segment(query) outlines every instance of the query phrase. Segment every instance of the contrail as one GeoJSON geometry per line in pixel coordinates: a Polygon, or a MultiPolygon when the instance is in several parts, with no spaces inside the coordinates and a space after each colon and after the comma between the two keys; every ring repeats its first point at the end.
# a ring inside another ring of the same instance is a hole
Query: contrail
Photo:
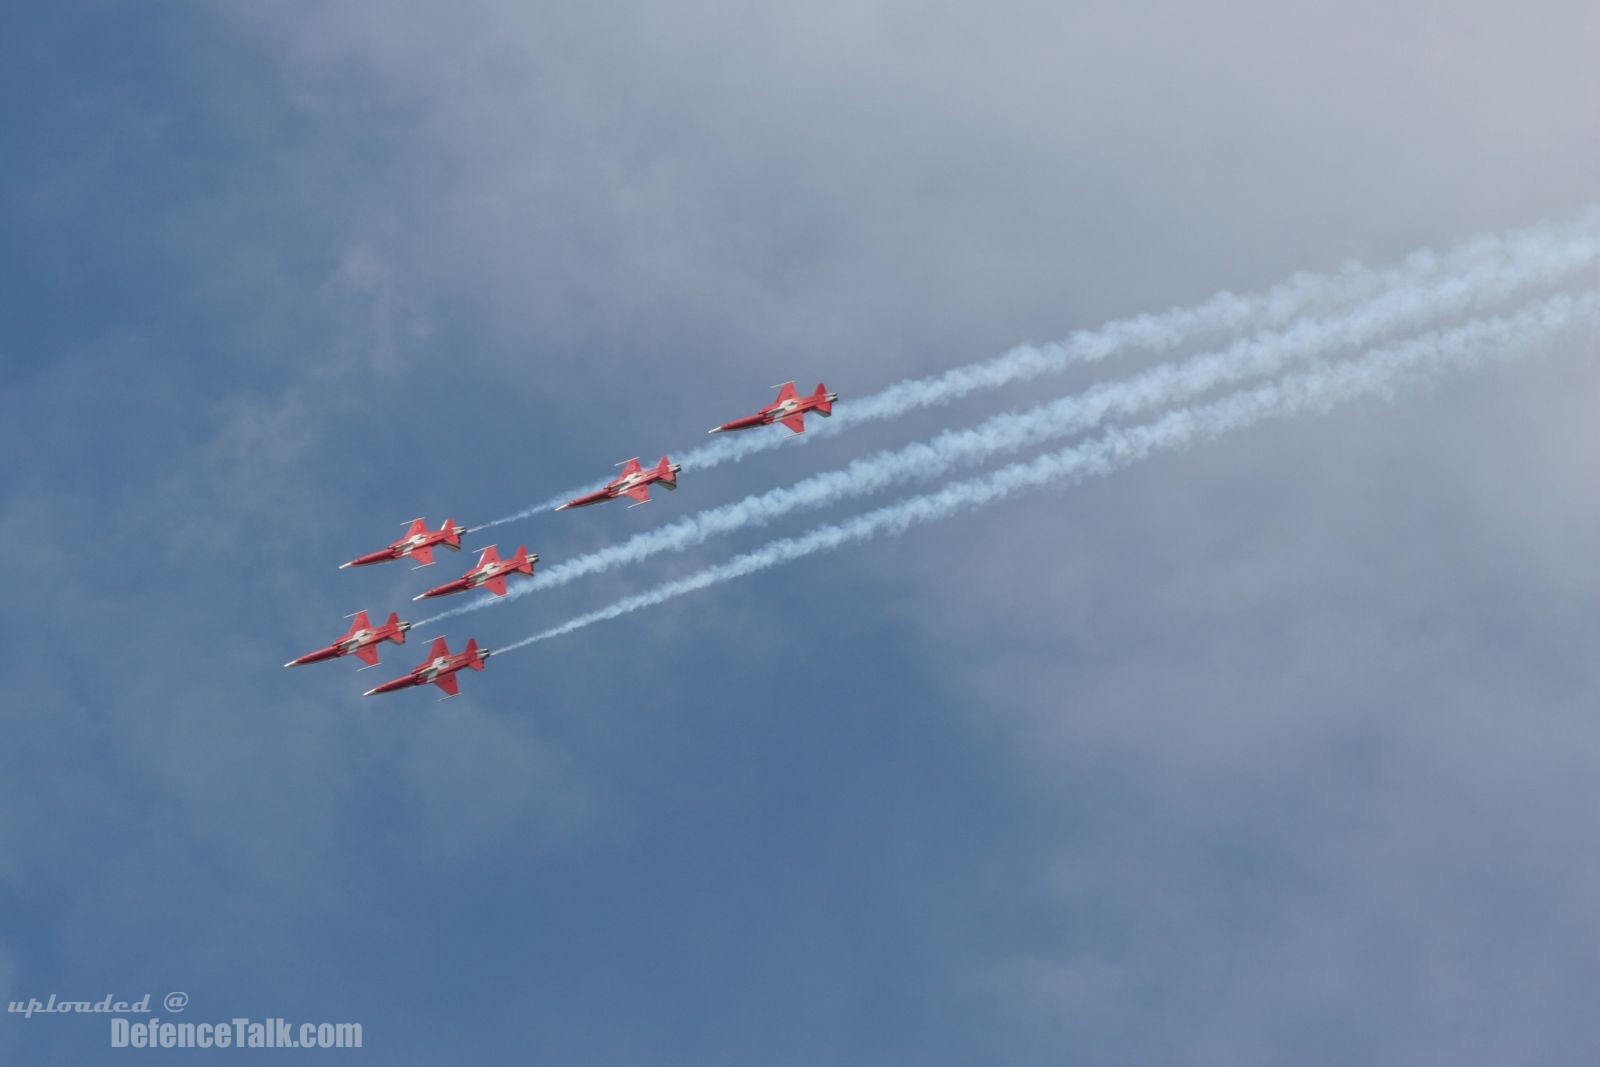
{"type": "Polygon", "coordinates": [[[1600,292],[1581,295],[1559,294],[1512,315],[1480,319],[1344,362],[1287,377],[1203,405],[1171,412],[1153,422],[1128,429],[1114,428],[1100,437],[1030,461],[1011,464],[983,476],[950,484],[938,492],[913,498],[793,537],[778,540],[727,562],[623,600],[496,650],[501,653],[556,637],[714,585],[844,545],[901,533],[914,526],[981,508],[1024,491],[1071,484],[1109,474],[1162,451],[1174,450],[1270,419],[1326,409],[1363,395],[1390,394],[1399,386],[1451,365],[1471,365],[1494,357],[1515,358],[1588,320],[1590,330],[1600,331],[1600,292]]]}
{"type": "Polygon", "coordinates": [[[681,551],[750,525],[763,525],[795,510],[868,495],[905,481],[938,479],[957,467],[974,465],[1001,454],[1073,436],[1093,428],[1111,415],[1128,416],[1191,400],[1216,387],[1277,372],[1292,361],[1368,344],[1394,331],[1494,305],[1526,287],[1553,284],[1594,263],[1600,255],[1600,234],[1572,235],[1551,246],[1506,248],[1509,259],[1488,258],[1467,273],[1389,290],[1345,315],[1299,321],[1287,331],[1241,340],[1223,351],[1168,364],[1018,413],[997,415],[967,430],[947,430],[928,441],[878,453],[841,468],[698,513],[609,547],[546,568],[531,582],[518,584],[502,597],[485,596],[417,622],[420,627],[670,551],[681,551]]]}
{"type": "MultiPolygon", "coordinates": [[[[705,469],[785,445],[838,434],[855,426],[894,418],[917,410],[943,405],[966,396],[1062,371],[1074,365],[1099,361],[1136,347],[1161,352],[1214,335],[1281,327],[1304,315],[1327,311],[1432,277],[1471,270],[1486,258],[1559,242],[1578,232],[1593,233],[1600,220],[1600,210],[1588,209],[1575,221],[1474,237],[1443,253],[1422,249],[1382,271],[1351,263],[1332,273],[1301,273],[1265,293],[1241,296],[1225,291],[1198,305],[1112,321],[1095,330],[1079,331],[1060,342],[1040,346],[1023,344],[993,359],[959,367],[936,376],[905,380],[873,394],[839,404],[831,421],[813,419],[806,434],[752,433],[724,437],[673,457],[689,471],[705,469]]],[[[472,528],[473,533],[543,513],[593,488],[593,484],[567,490],[535,505],[472,528]]]]}

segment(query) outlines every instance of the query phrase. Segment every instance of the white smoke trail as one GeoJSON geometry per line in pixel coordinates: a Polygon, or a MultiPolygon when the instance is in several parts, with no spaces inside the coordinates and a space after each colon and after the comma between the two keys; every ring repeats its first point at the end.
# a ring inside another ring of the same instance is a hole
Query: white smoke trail
{"type": "MultiPolygon", "coordinates": [[[[688,471],[702,470],[785,445],[838,434],[858,425],[891,419],[917,410],[943,405],[972,394],[1060,372],[1074,365],[1099,361],[1135,348],[1163,352],[1210,336],[1281,327],[1306,314],[1327,311],[1436,276],[1470,270],[1486,258],[1558,242],[1600,226],[1600,211],[1591,208],[1574,221],[1470,238],[1443,253],[1420,249],[1395,266],[1379,270],[1351,263],[1330,274],[1301,273],[1265,293],[1242,297],[1225,291],[1196,306],[1116,320],[1097,329],[1076,332],[1063,341],[1040,346],[1023,344],[993,359],[952,369],[938,376],[906,380],[862,398],[842,400],[831,420],[809,419],[806,434],[797,436],[775,430],[726,436],[673,457],[688,471]]],[[[591,485],[570,489],[532,506],[472,528],[470,533],[540,514],[595,488],[591,485]]]]}
{"type": "Polygon", "coordinates": [[[1600,234],[1576,234],[1547,246],[1513,246],[1503,250],[1508,258],[1487,257],[1466,273],[1391,289],[1344,315],[1302,320],[1286,331],[1242,340],[1223,351],[1157,367],[1121,381],[1108,382],[1023,412],[997,415],[970,429],[945,431],[929,441],[882,452],[788,486],[752,495],[635,536],[627,541],[543,569],[533,581],[516,585],[503,597],[485,596],[417,622],[422,626],[645,559],[665,551],[681,551],[744,527],[764,524],[793,511],[873,494],[900,482],[939,479],[957,467],[978,464],[1000,454],[1067,438],[1091,429],[1113,415],[1130,416],[1193,399],[1214,388],[1277,372],[1290,362],[1367,344],[1400,329],[1495,305],[1527,287],[1554,284],[1595,263],[1600,254],[1600,234]]]}
{"type": "Polygon", "coordinates": [[[910,527],[971,511],[1026,491],[1072,484],[1111,473],[1161,451],[1174,450],[1270,419],[1327,409],[1340,402],[1367,395],[1392,393],[1398,386],[1449,366],[1520,356],[1586,320],[1591,332],[1600,332],[1600,292],[1581,295],[1559,294],[1512,315],[1480,319],[1341,363],[1280,379],[1206,404],[1169,413],[1151,423],[1129,429],[1116,428],[1091,441],[977,477],[790,538],[781,539],[729,561],[608,606],[496,650],[501,653],[555,637],[714,585],[851,543],[902,533],[910,527]]]}

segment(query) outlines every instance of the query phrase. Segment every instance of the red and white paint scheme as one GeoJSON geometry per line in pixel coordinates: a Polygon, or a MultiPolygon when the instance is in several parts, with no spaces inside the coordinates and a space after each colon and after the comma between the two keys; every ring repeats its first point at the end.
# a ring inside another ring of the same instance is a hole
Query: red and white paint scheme
{"type": "Polygon", "coordinates": [[[443,596],[480,587],[486,588],[496,596],[504,596],[507,592],[507,576],[516,573],[532,576],[539,555],[528,553],[525,546],[519,546],[515,555],[511,559],[502,560],[496,550],[496,546],[490,545],[483,550],[478,564],[459,579],[429,590],[413,598],[419,600],[443,596]]]}
{"type": "Polygon", "coordinates": [[[636,457],[618,465],[624,467],[622,474],[599,491],[575,499],[557,507],[556,511],[587,506],[600,503],[626,495],[635,502],[630,508],[650,501],[649,488],[653,482],[668,490],[675,490],[677,486],[676,477],[681,468],[679,464],[671,463],[667,456],[662,456],[658,464],[651,468],[643,468],[636,457]]]}
{"type": "Polygon", "coordinates": [[[428,660],[414,668],[407,676],[387,682],[363,694],[368,696],[431,683],[438,686],[451,698],[459,693],[456,672],[466,668],[482,671],[484,662],[492,653],[486,649],[479,650],[475,640],[470,640],[461,654],[450,654],[445,637],[437,638],[430,650],[428,660]]]}
{"type": "Polygon", "coordinates": [[[404,635],[411,627],[410,623],[401,621],[393,612],[384,626],[374,627],[365,611],[355,613],[349,632],[330,645],[286,663],[285,667],[307,664],[354,654],[370,667],[379,664],[378,645],[385,640],[400,644],[406,643],[404,635]]]}
{"type": "Polygon", "coordinates": [[[433,549],[438,545],[459,552],[461,535],[467,532],[467,528],[446,519],[438,531],[428,531],[424,519],[418,518],[411,521],[404,537],[391,544],[388,548],[367,554],[340,565],[340,569],[375,564],[403,558],[412,558],[421,566],[431,565],[433,561],[433,549]]]}
{"type": "Polygon", "coordinates": [[[831,417],[832,405],[839,398],[836,393],[828,392],[824,384],[818,384],[814,393],[803,397],[797,394],[794,381],[782,385],[775,401],[754,415],[732,421],[711,429],[708,433],[741,431],[780,422],[795,434],[804,433],[804,413],[814,412],[824,417],[831,417]]]}

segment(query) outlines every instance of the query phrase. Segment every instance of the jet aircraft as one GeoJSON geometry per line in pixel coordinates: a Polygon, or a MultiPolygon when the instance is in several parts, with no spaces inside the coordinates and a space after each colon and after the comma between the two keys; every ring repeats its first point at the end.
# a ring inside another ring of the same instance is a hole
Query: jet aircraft
{"type": "Polygon", "coordinates": [[[512,559],[503,560],[499,557],[495,545],[483,549],[478,564],[459,579],[431,589],[413,598],[419,600],[443,596],[480,587],[486,588],[497,596],[504,596],[507,592],[507,575],[514,573],[519,573],[530,576],[534,574],[534,565],[539,559],[537,553],[530,555],[524,546],[520,546],[512,559]]]}
{"type": "Polygon", "coordinates": [[[354,654],[370,667],[379,664],[378,644],[386,640],[399,644],[405,643],[404,635],[411,627],[411,623],[400,621],[396,613],[391,613],[387,622],[382,627],[373,627],[365,610],[355,614],[349,631],[330,645],[286,663],[285,667],[307,664],[354,654]]]}
{"type": "Polygon", "coordinates": [[[675,490],[677,485],[676,477],[682,466],[672,463],[667,456],[662,456],[658,464],[651,468],[643,468],[637,457],[626,461],[621,475],[596,492],[580,497],[559,506],[556,511],[593,505],[626,495],[635,502],[631,507],[648,502],[650,498],[649,489],[652,484],[657,484],[668,490],[675,490]]]}
{"type": "Polygon", "coordinates": [[[833,403],[837,401],[839,395],[827,391],[824,384],[819,384],[812,395],[801,397],[796,393],[794,381],[782,385],[776,400],[753,415],[728,422],[712,429],[707,433],[732,432],[751,429],[780,422],[794,433],[804,433],[804,414],[812,411],[824,417],[831,417],[833,403]]]}
{"type": "Polygon", "coordinates": [[[407,675],[376,687],[363,694],[368,696],[431,683],[439,687],[451,698],[459,693],[456,673],[463,669],[482,670],[484,662],[491,654],[490,650],[478,648],[475,640],[470,638],[462,654],[450,654],[445,637],[435,639],[427,660],[416,667],[407,675]]]}
{"type": "Polygon", "coordinates": [[[438,545],[459,552],[461,535],[467,532],[467,528],[454,524],[447,518],[438,531],[428,531],[424,519],[418,518],[410,523],[405,536],[393,543],[387,548],[364,555],[340,565],[340,569],[375,564],[408,557],[418,562],[419,566],[431,565],[433,561],[433,549],[438,545]]]}

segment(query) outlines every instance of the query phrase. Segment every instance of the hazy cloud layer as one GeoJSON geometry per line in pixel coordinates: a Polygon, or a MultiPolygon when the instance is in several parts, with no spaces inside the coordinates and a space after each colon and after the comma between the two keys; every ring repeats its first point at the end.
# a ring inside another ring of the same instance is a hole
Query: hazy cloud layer
{"type": "MultiPolygon", "coordinates": [[[[368,674],[277,665],[331,638],[345,612],[401,605],[426,575],[334,571],[417,514],[482,522],[645,452],[684,448],[795,375],[855,395],[1128,314],[1576,212],[1600,194],[1593,4],[1456,7],[928,5],[275,5],[225,13],[54,8],[5,34],[4,84],[30,105],[1,137],[7,258],[0,520],[10,612],[0,855],[0,981],[9,996],[189,991],[195,1011],[364,1021],[374,1062],[699,1062],[1485,1063],[1583,1061],[1600,1043],[1587,1002],[1599,947],[1593,850],[1600,524],[1593,345],[1447,382],[1430,393],[1251,432],[1132,472],[749,579],[495,663],[458,700],[359,701],[364,680],[414,663],[410,644],[368,674]]],[[[702,473],[648,508],[557,516],[504,531],[555,562],[681,515],[1045,397],[1031,384],[972,405],[702,473]]],[[[524,600],[450,635],[495,644],[750,548],[740,538],[524,600]]],[[[5,1023],[0,1045],[27,1062],[98,1062],[102,1028],[38,1018],[5,1023]]],[[[1054,381],[1048,395],[1145,365],[1135,359],[1054,381]]]]}

